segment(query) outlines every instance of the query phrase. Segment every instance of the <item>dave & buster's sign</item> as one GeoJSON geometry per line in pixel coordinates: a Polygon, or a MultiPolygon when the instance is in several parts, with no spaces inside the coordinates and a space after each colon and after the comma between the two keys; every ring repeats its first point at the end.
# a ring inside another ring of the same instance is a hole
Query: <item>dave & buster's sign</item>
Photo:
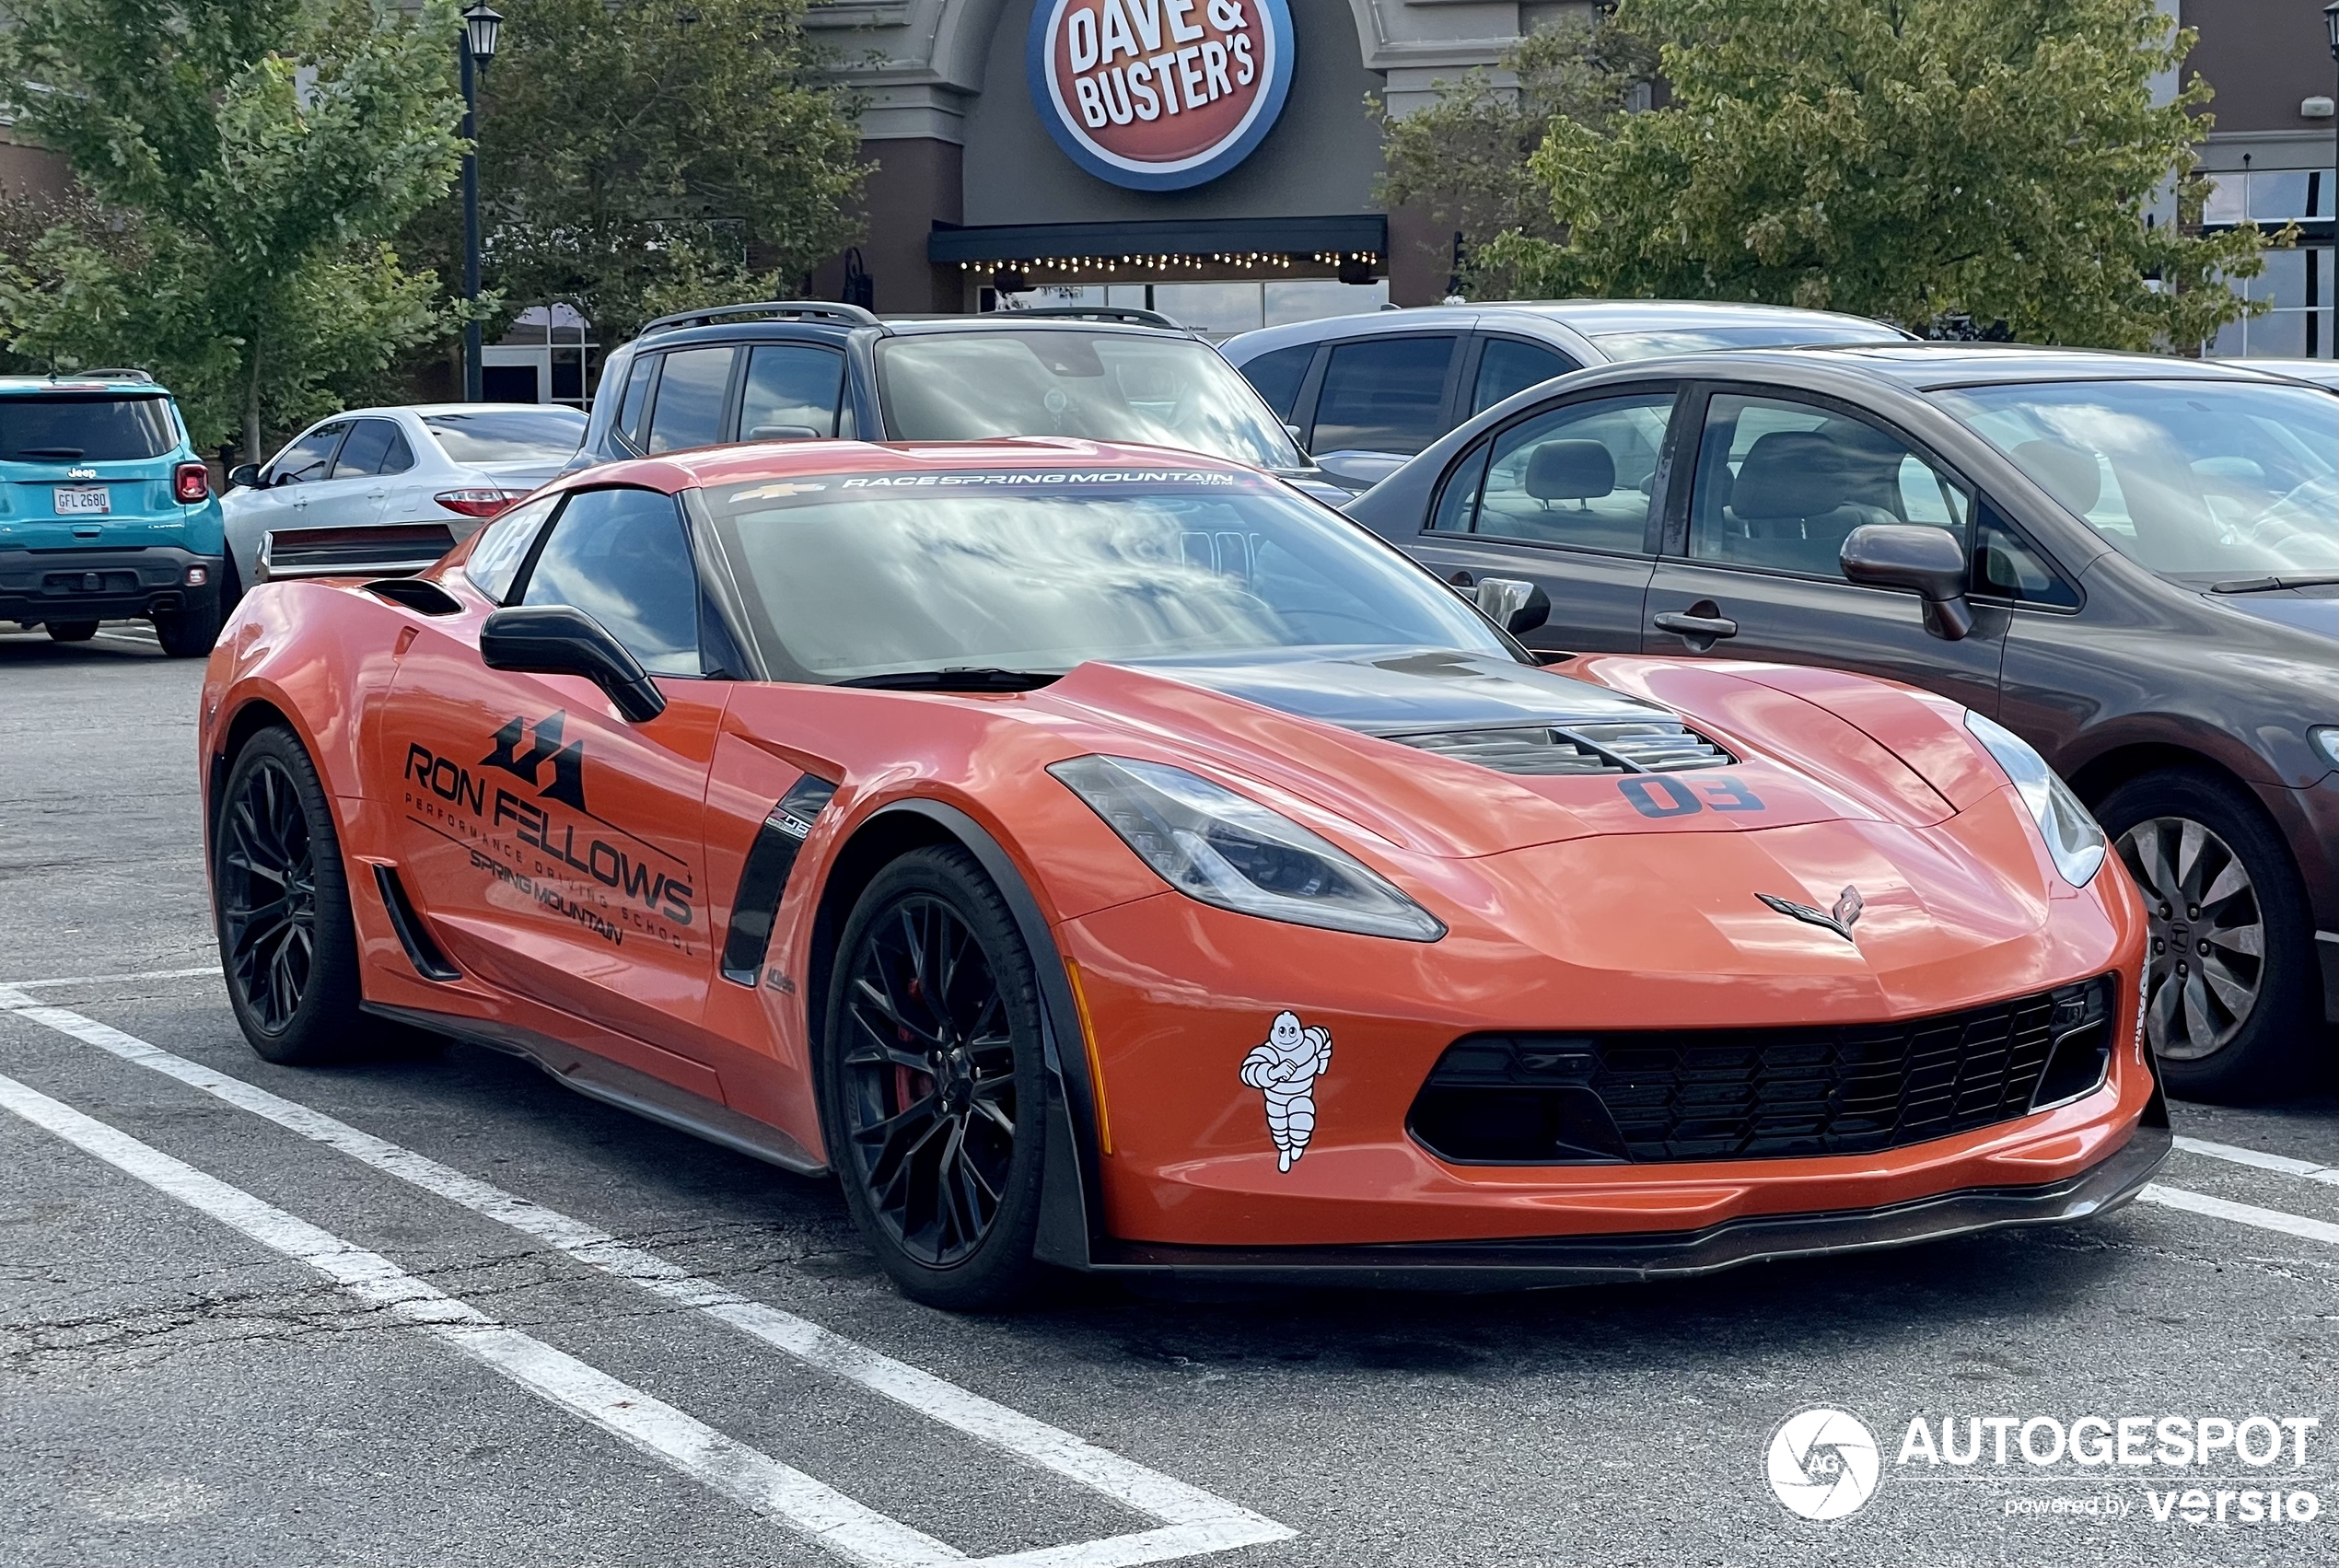
{"type": "Polygon", "coordinates": [[[1072,160],[1100,179],[1131,189],[1162,191],[1195,186],[1225,173],[1249,155],[1271,129],[1286,100],[1291,77],[1293,29],[1286,0],[1036,0],[1026,52],[1030,87],[1042,123],[1072,160]]]}

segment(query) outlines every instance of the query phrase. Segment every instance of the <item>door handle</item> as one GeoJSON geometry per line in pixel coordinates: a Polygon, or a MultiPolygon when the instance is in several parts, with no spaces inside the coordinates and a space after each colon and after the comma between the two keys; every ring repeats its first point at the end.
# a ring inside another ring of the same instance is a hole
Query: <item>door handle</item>
{"type": "Polygon", "coordinates": [[[1723,616],[1667,612],[1656,616],[1652,621],[1657,629],[1694,639],[1701,638],[1710,640],[1733,637],[1740,629],[1735,621],[1723,616]]]}
{"type": "Polygon", "coordinates": [[[1702,600],[1691,606],[1686,612],[1661,612],[1653,617],[1652,623],[1656,629],[1682,636],[1691,652],[1702,654],[1710,650],[1717,640],[1735,636],[1739,631],[1738,621],[1722,614],[1718,606],[1710,600],[1702,600]]]}

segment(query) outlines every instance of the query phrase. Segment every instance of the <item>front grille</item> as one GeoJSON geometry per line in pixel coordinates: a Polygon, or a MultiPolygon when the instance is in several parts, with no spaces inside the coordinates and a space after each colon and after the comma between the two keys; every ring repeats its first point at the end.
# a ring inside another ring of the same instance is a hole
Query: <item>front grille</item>
{"type": "Polygon", "coordinates": [[[2002,1121],[2088,1091],[2103,1080],[2112,1043],[2112,981],[2102,977],[2004,1004],[1898,1024],[1753,1029],[1468,1036],[1447,1049],[1415,1100],[1408,1121],[1414,1137],[1440,1157],[1453,1162],[1513,1164],[1658,1162],[1857,1154],[1894,1148],[2002,1121]]]}
{"type": "Polygon", "coordinates": [[[1539,726],[1391,734],[1384,738],[1508,773],[1533,775],[1606,774],[1687,770],[1728,765],[1736,759],[1679,722],[1636,720],[1557,726],[1539,726]]]}

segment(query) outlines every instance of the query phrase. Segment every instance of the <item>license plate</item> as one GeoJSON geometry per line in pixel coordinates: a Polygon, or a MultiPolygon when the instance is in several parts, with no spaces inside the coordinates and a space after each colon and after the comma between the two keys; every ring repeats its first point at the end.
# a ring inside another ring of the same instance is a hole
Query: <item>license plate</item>
{"type": "Polygon", "coordinates": [[[54,512],[60,517],[109,515],[111,511],[111,494],[109,486],[99,485],[78,487],[56,487],[53,492],[54,512]]]}

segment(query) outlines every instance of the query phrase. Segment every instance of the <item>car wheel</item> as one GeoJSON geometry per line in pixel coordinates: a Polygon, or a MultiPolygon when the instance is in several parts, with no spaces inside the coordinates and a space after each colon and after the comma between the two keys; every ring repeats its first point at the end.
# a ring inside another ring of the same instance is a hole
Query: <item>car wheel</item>
{"type": "Polygon", "coordinates": [[[224,794],[214,843],[213,890],[223,964],[231,1005],[249,1042],[262,1057],[281,1064],[315,1064],[349,1060],[361,1052],[377,1032],[361,1012],[358,955],[337,833],[315,767],[294,732],[275,726],[257,733],[236,756],[224,794]]]}
{"type": "Polygon", "coordinates": [[[1032,961],[1003,898],[970,854],[953,845],[915,851],[887,866],[863,893],[842,934],[828,996],[821,1073],[831,1153],[856,1225],[902,1293],[926,1304],[960,1310],[992,1310],[1013,1303],[1032,1283],[1044,1143],[1041,1017],[1032,961]]]}
{"type": "Polygon", "coordinates": [[[61,643],[76,643],[91,640],[100,624],[97,620],[65,621],[51,621],[45,623],[47,633],[53,641],[61,643]]]}
{"type": "Polygon", "coordinates": [[[207,657],[217,639],[223,621],[222,599],[215,594],[201,609],[156,612],[152,618],[161,647],[167,656],[178,658],[207,657]]]}
{"type": "Polygon", "coordinates": [[[2132,780],[2105,796],[2097,816],[2143,894],[2151,933],[2146,976],[2146,1030],[2167,1085],[2176,1094],[2195,1099],[2228,1099],[2278,1091],[2309,1027],[2313,957],[2307,908],[2288,851],[2275,829],[2240,791],[2217,779],[2191,772],[2160,772],[2132,780]]]}

